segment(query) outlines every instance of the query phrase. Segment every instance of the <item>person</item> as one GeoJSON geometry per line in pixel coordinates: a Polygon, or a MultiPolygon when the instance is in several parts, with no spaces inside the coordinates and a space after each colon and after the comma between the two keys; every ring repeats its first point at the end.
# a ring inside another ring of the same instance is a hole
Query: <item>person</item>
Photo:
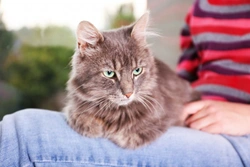
{"type": "Polygon", "coordinates": [[[249,62],[250,40],[249,33],[250,2],[246,0],[197,0],[187,16],[187,24],[182,32],[181,45],[183,52],[177,67],[177,73],[182,77],[190,81],[193,87],[202,93],[202,100],[185,105],[183,119],[190,128],[180,127],[172,127],[162,136],[150,145],[134,150],[122,149],[106,139],[100,138],[89,138],[79,135],[67,125],[63,114],[51,111],[36,109],[26,109],[4,117],[0,124],[0,166],[6,167],[13,166],[58,166],[62,167],[75,166],[186,166],[224,166],[231,167],[250,166],[250,144],[249,125],[250,113],[248,80],[250,80],[249,73],[249,62]]]}
{"type": "Polygon", "coordinates": [[[231,135],[241,135],[250,134],[250,111],[250,89],[249,85],[250,81],[250,35],[250,1],[242,0],[233,1],[231,0],[205,0],[203,1],[196,1],[193,8],[190,10],[186,19],[186,25],[181,34],[181,48],[183,51],[177,67],[177,73],[183,78],[191,82],[193,87],[202,93],[203,101],[192,103],[185,108],[185,113],[194,115],[186,120],[186,124],[192,128],[211,133],[221,133],[231,135]],[[209,101],[205,99],[210,99],[209,101]]]}

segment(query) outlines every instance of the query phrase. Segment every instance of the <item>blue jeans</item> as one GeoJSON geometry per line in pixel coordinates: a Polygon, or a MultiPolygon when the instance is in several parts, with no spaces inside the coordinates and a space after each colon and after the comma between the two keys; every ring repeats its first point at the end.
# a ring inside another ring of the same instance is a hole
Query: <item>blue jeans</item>
{"type": "Polygon", "coordinates": [[[73,167],[84,166],[88,167],[95,166],[119,166],[123,167],[128,166],[146,166],[151,167],[168,166],[172,167],[179,166],[192,167],[190,166],[205,167],[203,166],[233,167],[250,166],[250,136],[234,137],[208,134],[203,132],[181,127],[175,127],[171,128],[162,136],[150,145],[136,150],[128,150],[120,148],[108,140],[101,138],[89,138],[81,136],[71,129],[67,124],[64,117],[61,113],[51,111],[34,109],[30,109],[20,111],[10,115],[5,116],[0,124],[0,167],[15,167],[19,166],[26,167],[34,166],[41,167],[73,167]]]}

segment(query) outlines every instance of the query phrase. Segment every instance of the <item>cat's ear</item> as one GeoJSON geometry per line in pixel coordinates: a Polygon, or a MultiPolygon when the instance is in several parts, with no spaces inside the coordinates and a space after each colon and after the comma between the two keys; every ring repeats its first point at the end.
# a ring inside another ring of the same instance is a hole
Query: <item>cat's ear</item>
{"type": "Polygon", "coordinates": [[[80,52],[84,52],[90,45],[95,46],[98,42],[102,42],[104,39],[103,35],[100,33],[94,25],[87,21],[81,21],[78,26],[77,30],[77,34],[78,50],[79,48],[80,52]]]}
{"type": "Polygon", "coordinates": [[[146,42],[146,31],[148,26],[149,18],[149,12],[146,12],[145,14],[141,16],[139,20],[135,23],[132,30],[131,35],[135,40],[142,42],[146,42]]]}

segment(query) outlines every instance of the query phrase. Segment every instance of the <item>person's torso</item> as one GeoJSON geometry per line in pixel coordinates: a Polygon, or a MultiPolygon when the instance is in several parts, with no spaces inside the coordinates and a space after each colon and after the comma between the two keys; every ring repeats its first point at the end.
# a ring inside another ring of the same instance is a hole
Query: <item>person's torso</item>
{"type": "Polygon", "coordinates": [[[199,0],[194,4],[193,13],[190,18],[190,29],[193,41],[198,53],[201,62],[198,71],[198,80],[193,83],[193,86],[198,90],[203,92],[204,98],[224,100],[237,102],[250,103],[250,0],[199,0]]]}

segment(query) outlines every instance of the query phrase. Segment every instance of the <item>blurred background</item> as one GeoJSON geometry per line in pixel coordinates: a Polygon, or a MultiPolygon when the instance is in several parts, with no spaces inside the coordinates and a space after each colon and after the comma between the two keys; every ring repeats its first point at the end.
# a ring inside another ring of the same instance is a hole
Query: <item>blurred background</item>
{"type": "Polygon", "coordinates": [[[105,30],[130,24],[140,17],[146,10],[150,10],[151,16],[151,28],[162,36],[148,40],[152,45],[152,50],[156,57],[161,59],[174,69],[180,53],[179,46],[179,36],[181,28],[184,24],[184,17],[194,0],[107,0],[103,1],[95,0],[59,0],[0,0],[0,121],[4,115],[26,108],[40,108],[60,111],[63,107],[66,95],[65,92],[65,87],[70,69],[70,61],[76,45],[75,34],[76,27],[81,20],[87,20],[94,24],[100,30],[105,30]]]}

